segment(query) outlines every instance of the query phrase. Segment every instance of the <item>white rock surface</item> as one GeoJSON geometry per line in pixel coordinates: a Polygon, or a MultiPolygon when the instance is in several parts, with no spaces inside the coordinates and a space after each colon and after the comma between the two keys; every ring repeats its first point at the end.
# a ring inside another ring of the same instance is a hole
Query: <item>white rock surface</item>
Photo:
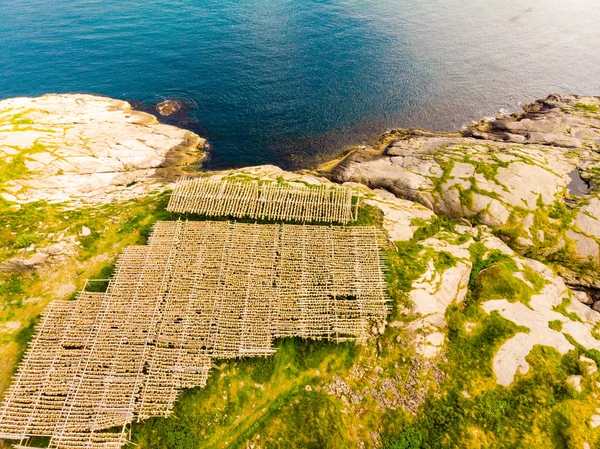
{"type": "MultiPolygon", "coordinates": [[[[567,383],[572,387],[578,392],[582,392],[583,390],[581,383],[582,377],[577,375],[572,375],[567,378],[567,383]]],[[[594,422],[594,416],[598,415],[594,415],[593,417],[592,415],[592,423],[594,422]]],[[[595,427],[599,424],[594,425],[593,423],[591,427],[595,427]]]]}
{"type": "Polygon", "coordinates": [[[37,200],[60,201],[72,200],[98,202],[137,197],[152,190],[163,189],[179,172],[175,167],[201,159],[204,140],[192,132],[158,123],[156,116],[133,110],[127,102],[98,96],[75,94],[47,95],[35,98],[16,98],[0,101],[0,159],[5,161],[22,154],[27,173],[0,186],[0,195],[10,201],[28,202],[37,200]]]}
{"type": "Polygon", "coordinates": [[[547,217],[556,205],[564,204],[577,169],[588,179],[597,178],[600,167],[600,114],[587,112],[578,106],[583,103],[599,108],[600,97],[582,97],[555,95],[525,107],[526,113],[468,125],[461,133],[435,133],[418,130],[401,130],[390,133],[391,142],[382,155],[372,150],[357,151],[344,159],[332,172],[333,178],[341,182],[348,181],[361,182],[372,188],[383,188],[397,196],[421,203],[438,214],[451,217],[476,218],[478,222],[497,228],[509,225],[506,235],[521,252],[537,247],[545,255],[556,252],[570,240],[574,241],[574,255],[586,260],[589,256],[600,263],[600,194],[597,188],[589,192],[584,188],[568,200],[570,208],[574,208],[574,216],[568,229],[560,225],[558,219],[549,223],[535,216],[542,206],[547,217]]]}
{"type": "Polygon", "coordinates": [[[409,327],[416,332],[416,351],[426,358],[432,358],[440,354],[445,340],[445,314],[449,304],[462,302],[467,295],[469,277],[472,266],[468,249],[470,242],[462,245],[453,245],[445,241],[433,238],[421,242],[424,246],[437,252],[444,251],[459,259],[456,265],[439,272],[435,268],[433,261],[430,261],[426,272],[412,284],[412,289],[409,296],[413,306],[412,312],[417,318],[410,323],[409,327]]]}
{"type": "Polygon", "coordinates": [[[522,258],[513,252],[512,257],[518,264],[532,268],[548,282],[540,293],[532,296],[528,306],[519,302],[510,302],[506,299],[491,300],[484,303],[481,307],[488,313],[496,311],[503,317],[521,326],[528,328],[529,332],[520,332],[503,344],[494,358],[493,367],[499,384],[507,386],[513,383],[516,373],[525,374],[530,370],[526,358],[535,345],[544,345],[553,347],[563,355],[575,348],[565,337],[566,333],[585,348],[600,350],[600,341],[595,338],[591,332],[600,318],[592,311],[573,297],[561,278],[553,274],[551,270],[539,262],[522,258]],[[567,313],[575,313],[581,321],[574,321],[557,310],[558,306],[562,304],[565,297],[569,302],[567,313]],[[559,321],[563,324],[560,332],[549,327],[550,321],[559,321]]]}

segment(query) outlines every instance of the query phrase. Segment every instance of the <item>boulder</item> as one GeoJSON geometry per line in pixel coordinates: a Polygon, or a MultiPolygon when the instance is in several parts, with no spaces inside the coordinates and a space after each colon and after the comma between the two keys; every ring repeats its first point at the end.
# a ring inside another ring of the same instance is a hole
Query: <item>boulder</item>
{"type": "Polygon", "coordinates": [[[591,305],[595,302],[592,299],[586,292],[573,290],[573,294],[574,298],[578,300],[580,302],[587,305],[591,305]]]}

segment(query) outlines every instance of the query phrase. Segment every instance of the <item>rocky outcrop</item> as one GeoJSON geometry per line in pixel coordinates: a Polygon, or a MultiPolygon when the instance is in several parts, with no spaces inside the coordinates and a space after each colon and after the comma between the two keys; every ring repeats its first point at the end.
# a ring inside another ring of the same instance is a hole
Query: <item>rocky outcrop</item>
{"type": "MultiPolygon", "coordinates": [[[[485,426],[467,419],[472,410],[501,410],[513,394],[537,404],[547,396],[553,400],[536,409],[536,419],[545,427],[550,417],[572,407],[585,429],[576,445],[590,448],[588,431],[600,425],[600,409],[596,409],[599,376],[597,355],[600,350],[600,279],[597,271],[600,206],[598,183],[592,183],[599,174],[596,110],[598,99],[554,95],[527,107],[524,114],[471,124],[461,133],[430,133],[408,129],[387,134],[384,152],[367,149],[350,155],[331,173],[334,179],[352,187],[361,198],[360,221],[380,224],[390,237],[384,251],[389,263],[390,323],[372,323],[372,339],[349,356],[349,346],[303,371],[284,360],[294,380],[294,402],[326,393],[340,408],[355,430],[382,421],[382,412],[400,408],[418,418],[421,404],[428,399],[451,398],[452,406],[438,410],[465,410],[459,423],[479,440],[485,426]],[[550,396],[529,392],[539,381],[541,363],[558,367],[549,382],[550,396]],[[560,268],[555,262],[572,257],[576,263],[560,268]]],[[[142,195],[152,189],[169,187],[168,178],[181,172],[181,165],[198,156],[201,141],[184,131],[158,124],[153,117],[130,110],[127,103],[87,96],[50,96],[37,99],[15,99],[0,103],[14,105],[0,113],[0,191],[6,199],[23,202],[37,199],[100,202],[142,195]],[[61,104],[62,112],[39,104],[61,104]]],[[[121,231],[120,224],[140,217],[137,210],[126,217],[119,214],[136,202],[143,214],[159,195],[120,205],[118,214],[109,206],[96,207],[75,225],[62,211],[54,220],[63,222],[47,234],[36,231],[37,218],[21,230],[14,219],[4,234],[8,243],[27,233],[44,238],[4,253],[7,260],[0,262],[0,287],[16,313],[0,325],[3,347],[3,374],[12,371],[20,350],[13,340],[49,300],[69,297],[77,290],[75,279],[103,272],[114,259],[130,230],[121,231]],[[20,284],[27,282],[31,284],[21,301],[20,284]],[[115,225],[101,230],[108,219],[115,225]]],[[[209,174],[213,179],[234,178],[318,185],[332,185],[332,181],[313,173],[289,173],[271,165],[209,174]]],[[[239,389],[250,384],[235,363],[227,360],[218,379],[231,375],[229,394],[248,393],[252,408],[262,400],[253,389],[239,389]]],[[[379,426],[370,438],[380,446],[385,434],[379,426]]],[[[252,387],[263,391],[274,383],[266,382],[252,387]]],[[[7,209],[24,210],[31,206],[11,205],[7,209]]],[[[147,216],[144,226],[150,226],[154,218],[147,216]]],[[[484,438],[495,436],[490,426],[484,438]]],[[[501,447],[491,438],[488,446],[501,447]]]]}
{"type": "Polygon", "coordinates": [[[537,144],[579,149],[583,148],[596,149],[600,148],[600,97],[585,97],[570,95],[559,95],[555,94],[525,106],[523,113],[468,124],[463,131],[464,136],[473,137],[481,139],[522,144],[537,144]]]}
{"type": "Polygon", "coordinates": [[[461,303],[467,295],[469,279],[472,267],[468,248],[472,242],[470,238],[466,243],[456,244],[443,240],[443,235],[437,238],[430,238],[421,243],[424,247],[424,251],[432,251],[436,254],[443,253],[450,254],[455,260],[454,265],[441,268],[437,268],[433,259],[429,260],[424,274],[412,284],[412,289],[409,295],[413,306],[411,312],[415,317],[408,327],[415,332],[416,352],[427,359],[437,357],[442,351],[445,341],[445,331],[446,325],[445,316],[447,308],[452,304],[461,303]]]}
{"type": "Polygon", "coordinates": [[[391,131],[386,136],[387,145],[381,154],[370,149],[358,151],[345,158],[329,175],[338,182],[352,181],[387,190],[399,197],[420,203],[436,213],[455,218],[464,218],[474,223],[488,225],[519,253],[541,258],[551,257],[594,266],[600,262],[600,190],[598,182],[600,177],[600,98],[554,95],[526,106],[523,113],[470,124],[460,133],[432,133],[416,130],[391,131]]]}
{"type": "Polygon", "coordinates": [[[100,202],[137,197],[155,189],[164,189],[169,182],[181,174],[183,165],[199,162],[203,156],[204,139],[189,131],[158,123],[156,116],[133,110],[128,102],[98,96],[70,94],[66,95],[47,95],[36,98],[17,98],[0,101],[0,195],[8,201],[27,202],[39,200],[100,202]]]}
{"type": "MultiPolygon", "coordinates": [[[[494,357],[494,370],[499,384],[507,386],[512,383],[517,373],[526,374],[529,370],[529,365],[526,359],[535,345],[551,346],[563,355],[574,349],[573,340],[586,349],[600,350],[600,342],[592,332],[600,320],[600,316],[578,301],[559,276],[554,275],[550,269],[540,262],[520,257],[505,246],[504,251],[515,261],[519,269],[514,277],[528,269],[540,276],[544,283],[540,293],[533,294],[527,303],[517,302],[509,298],[495,299],[484,302],[481,307],[488,313],[497,312],[504,318],[520,326],[522,330],[503,344],[494,357]]],[[[489,241],[496,238],[490,236],[484,242],[489,241]]],[[[495,245],[505,245],[501,242],[496,241],[495,245]]]]}

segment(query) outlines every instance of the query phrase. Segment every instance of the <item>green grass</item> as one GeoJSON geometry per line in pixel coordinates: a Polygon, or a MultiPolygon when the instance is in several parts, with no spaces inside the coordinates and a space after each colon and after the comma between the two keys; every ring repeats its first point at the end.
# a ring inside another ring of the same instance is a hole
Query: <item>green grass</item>
{"type": "Polygon", "coordinates": [[[5,160],[0,160],[0,189],[2,189],[3,184],[10,180],[15,179],[21,179],[29,172],[25,164],[25,156],[22,152],[12,157],[12,159],[8,162],[5,160]]]}
{"type": "Polygon", "coordinates": [[[45,146],[37,142],[36,142],[29,148],[16,148],[19,152],[13,156],[4,156],[4,159],[0,160],[0,191],[3,190],[3,185],[8,181],[27,177],[30,173],[26,166],[25,162],[28,155],[47,150],[45,146]],[[11,159],[8,162],[7,159],[11,159]]]}
{"type": "Polygon", "coordinates": [[[35,275],[28,273],[17,273],[15,274],[10,274],[0,275],[0,322],[4,321],[8,321],[19,315],[18,310],[23,304],[23,296],[28,282],[30,282],[35,279],[35,275]]]}
{"type": "Polygon", "coordinates": [[[25,248],[30,246],[30,245],[39,243],[42,239],[42,237],[38,235],[29,233],[27,234],[22,234],[17,236],[14,242],[15,248],[25,248]]]}
{"type": "MultiPolygon", "coordinates": [[[[529,374],[519,375],[510,387],[495,386],[492,365],[493,356],[499,345],[520,329],[495,313],[485,317],[476,330],[469,334],[464,331],[464,319],[474,320],[473,311],[461,310],[456,304],[448,310],[449,336],[448,361],[444,369],[447,374],[439,395],[431,395],[415,418],[396,412],[388,412],[384,421],[384,448],[438,449],[447,448],[546,448],[579,449],[586,441],[593,447],[600,442],[597,434],[593,433],[582,416],[591,416],[596,406],[593,394],[584,395],[571,391],[566,381],[568,376],[581,374],[577,362],[580,353],[578,349],[562,356],[553,348],[536,346],[526,358],[531,367],[529,374]]],[[[590,381],[583,387],[593,392],[594,387],[590,381]]]]}
{"type": "Polygon", "coordinates": [[[388,268],[386,279],[388,285],[388,289],[394,310],[391,316],[395,316],[396,306],[400,304],[406,307],[411,307],[411,303],[408,295],[411,290],[412,284],[417,279],[426,271],[429,257],[422,255],[424,247],[416,242],[412,240],[411,241],[395,242],[387,252],[388,268]]]}
{"type": "Polygon", "coordinates": [[[296,339],[284,339],[276,343],[278,351],[274,356],[263,359],[248,359],[220,363],[220,369],[213,371],[205,388],[197,388],[184,391],[176,404],[173,419],[154,418],[133,426],[133,442],[148,449],[165,447],[177,449],[226,447],[243,449],[259,435],[262,447],[308,448],[315,447],[345,448],[353,444],[352,430],[343,423],[349,418],[342,415],[343,402],[318,390],[320,385],[330,380],[334,374],[342,375],[346,374],[357,356],[358,347],[351,343],[338,344],[296,339]],[[311,385],[313,391],[306,391],[305,385],[311,385]]]}
{"type": "Polygon", "coordinates": [[[354,221],[348,224],[354,226],[374,226],[381,227],[383,224],[383,220],[384,216],[382,211],[376,207],[363,204],[358,209],[357,220],[354,221]]]}

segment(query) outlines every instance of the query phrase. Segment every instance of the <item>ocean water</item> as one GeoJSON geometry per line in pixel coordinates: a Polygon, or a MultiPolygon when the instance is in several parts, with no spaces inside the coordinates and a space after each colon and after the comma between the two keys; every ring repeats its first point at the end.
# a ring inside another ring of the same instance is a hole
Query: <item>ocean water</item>
{"type": "Polygon", "coordinates": [[[144,109],[165,98],[179,98],[186,106],[186,117],[177,121],[209,138],[213,154],[208,169],[271,163],[287,168],[310,167],[331,157],[346,145],[360,143],[389,128],[413,126],[452,131],[471,119],[494,115],[500,110],[516,111],[521,104],[557,92],[600,95],[600,0],[142,0],[0,0],[0,98],[38,95],[51,92],[86,92],[131,100],[144,109]]]}

